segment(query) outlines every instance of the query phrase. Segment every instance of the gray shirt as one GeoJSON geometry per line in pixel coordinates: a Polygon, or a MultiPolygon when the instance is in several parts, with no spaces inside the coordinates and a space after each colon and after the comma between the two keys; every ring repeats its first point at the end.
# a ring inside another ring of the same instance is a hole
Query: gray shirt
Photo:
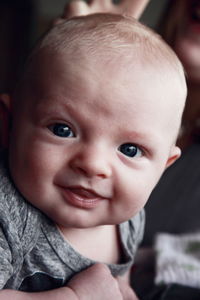
{"type": "MultiPolygon", "coordinates": [[[[63,286],[71,277],[95,263],[95,261],[83,256],[74,249],[62,236],[53,222],[37,209],[27,202],[17,190],[10,179],[6,168],[2,164],[0,167],[0,289],[6,288],[32,292],[47,290],[63,286]]],[[[144,224],[144,212],[143,210],[132,219],[119,225],[119,231],[120,239],[123,251],[123,260],[117,264],[108,265],[111,271],[114,276],[121,275],[129,269],[133,263],[134,257],[138,246],[143,236],[144,224]]]]}

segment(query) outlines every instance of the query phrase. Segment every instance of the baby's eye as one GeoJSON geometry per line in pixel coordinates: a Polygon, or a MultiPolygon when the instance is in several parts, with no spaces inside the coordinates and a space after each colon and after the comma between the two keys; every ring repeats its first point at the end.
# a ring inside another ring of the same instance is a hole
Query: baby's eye
{"type": "Polygon", "coordinates": [[[122,144],[119,148],[119,151],[125,155],[129,157],[141,157],[142,155],[143,154],[141,149],[137,146],[131,143],[124,143],[126,144],[122,144]]]}
{"type": "Polygon", "coordinates": [[[72,130],[68,125],[60,123],[55,123],[57,124],[52,124],[54,125],[49,126],[49,128],[53,133],[54,135],[64,138],[70,138],[75,136],[74,132],[72,130]]]}

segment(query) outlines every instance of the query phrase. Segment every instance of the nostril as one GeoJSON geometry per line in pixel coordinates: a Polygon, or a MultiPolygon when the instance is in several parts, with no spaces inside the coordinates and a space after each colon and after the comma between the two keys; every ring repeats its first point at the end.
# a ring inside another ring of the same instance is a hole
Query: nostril
{"type": "Polygon", "coordinates": [[[104,174],[97,174],[97,176],[103,179],[107,178],[108,177],[104,174]]]}
{"type": "Polygon", "coordinates": [[[84,168],[78,167],[79,168],[75,168],[77,172],[82,174],[86,176],[87,174],[86,170],[84,168]]]}
{"type": "Polygon", "coordinates": [[[76,167],[76,172],[78,172],[78,173],[83,175],[87,177],[98,177],[102,179],[108,178],[107,177],[106,173],[101,172],[97,172],[99,171],[94,169],[95,168],[86,168],[78,167],[77,169],[76,167]]]}

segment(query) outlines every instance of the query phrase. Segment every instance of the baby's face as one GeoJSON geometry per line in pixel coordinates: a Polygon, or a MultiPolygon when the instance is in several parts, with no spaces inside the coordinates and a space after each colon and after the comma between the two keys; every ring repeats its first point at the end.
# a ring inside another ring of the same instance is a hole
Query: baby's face
{"type": "Polygon", "coordinates": [[[145,71],[137,64],[130,68],[126,66],[122,67],[115,63],[91,62],[72,58],[66,63],[61,56],[55,61],[46,59],[42,60],[42,68],[38,72],[34,70],[35,78],[28,90],[24,95],[23,104],[18,113],[14,116],[10,142],[10,163],[11,173],[15,183],[26,199],[41,210],[61,226],[86,228],[100,225],[121,223],[136,214],[145,204],[151,192],[167,165],[177,158],[179,151],[172,143],[172,134],[168,127],[168,122],[171,115],[171,100],[173,91],[165,83],[160,81],[160,75],[149,69],[145,71]]]}

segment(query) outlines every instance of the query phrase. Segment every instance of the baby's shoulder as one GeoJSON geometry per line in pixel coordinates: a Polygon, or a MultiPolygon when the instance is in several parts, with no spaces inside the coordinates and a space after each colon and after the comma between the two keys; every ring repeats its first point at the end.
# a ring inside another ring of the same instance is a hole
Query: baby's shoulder
{"type": "Polygon", "coordinates": [[[39,222],[39,212],[26,201],[17,189],[14,184],[10,176],[6,161],[1,159],[0,162],[0,227],[3,228],[3,231],[15,236],[17,235],[19,239],[24,240],[25,244],[29,240],[28,238],[34,227],[36,229],[39,222]]]}
{"type": "Polygon", "coordinates": [[[14,212],[19,213],[21,209],[25,208],[24,202],[25,202],[23,198],[19,193],[16,188],[10,176],[9,170],[7,165],[8,165],[6,161],[1,158],[0,163],[0,210],[4,210],[4,212],[8,215],[14,213],[14,212]]]}

